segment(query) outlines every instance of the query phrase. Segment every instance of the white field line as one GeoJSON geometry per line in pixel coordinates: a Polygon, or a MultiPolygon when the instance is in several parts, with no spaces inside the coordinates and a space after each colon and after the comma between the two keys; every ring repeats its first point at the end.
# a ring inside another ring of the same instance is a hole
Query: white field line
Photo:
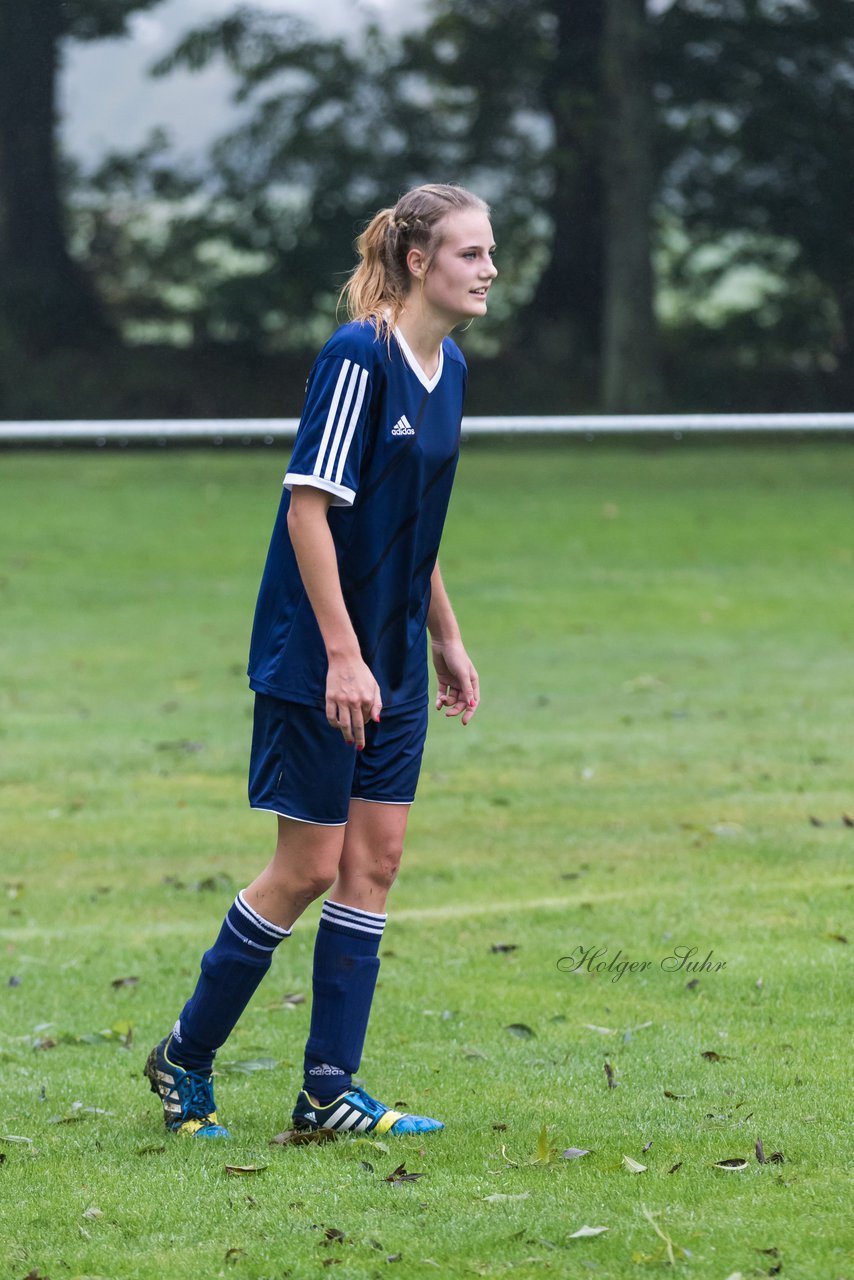
{"type": "MultiPolygon", "coordinates": [[[[516,914],[537,910],[567,909],[580,906],[581,902],[597,902],[629,896],[630,890],[611,893],[597,893],[574,898],[562,897],[551,897],[495,903],[445,905],[425,908],[391,909],[389,913],[389,923],[425,920],[441,921],[493,915],[516,914]]],[[[165,937],[183,934],[194,934],[201,928],[209,929],[214,926],[208,922],[189,922],[184,919],[170,921],[162,921],[124,926],[122,932],[126,941],[147,937],[165,937]]],[[[92,923],[88,922],[56,928],[33,926],[3,929],[4,938],[9,941],[66,939],[75,935],[91,935],[92,923]]],[[[44,957],[25,957],[28,961],[47,962],[44,957]]],[[[76,961],[72,959],[59,967],[74,967],[76,961]]],[[[306,928],[312,927],[312,922],[306,922],[306,928]]],[[[298,921],[295,929],[301,928],[298,921]]],[[[212,922],[216,913],[212,912],[212,922]]]]}

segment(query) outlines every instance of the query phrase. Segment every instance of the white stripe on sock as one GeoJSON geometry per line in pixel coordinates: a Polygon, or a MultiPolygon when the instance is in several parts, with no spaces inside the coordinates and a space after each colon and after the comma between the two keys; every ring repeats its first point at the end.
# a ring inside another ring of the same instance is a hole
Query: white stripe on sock
{"type": "Polygon", "coordinates": [[[340,911],[351,913],[357,917],[361,917],[369,921],[385,922],[387,919],[387,913],[375,913],[362,909],[339,903],[327,898],[322,905],[335,908],[340,911]]]}
{"type": "Polygon", "coordinates": [[[321,914],[321,920],[352,928],[355,932],[374,937],[381,937],[387,918],[387,913],[375,913],[338,903],[332,900],[325,900],[321,914]]]}
{"type": "Polygon", "coordinates": [[[266,953],[272,954],[275,950],[275,946],[265,946],[250,939],[237,930],[226,914],[225,923],[235,936],[239,938],[244,944],[266,953]]]}
{"type": "Polygon", "coordinates": [[[241,891],[235,899],[235,906],[258,928],[265,933],[280,940],[291,935],[291,930],[276,925],[266,919],[247,903],[241,891]]]}
{"type": "Polygon", "coordinates": [[[378,938],[382,936],[384,928],[384,923],[378,923],[368,920],[359,920],[335,908],[331,909],[325,904],[321,914],[321,922],[332,923],[347,927],[356,933],[378,938]]]}

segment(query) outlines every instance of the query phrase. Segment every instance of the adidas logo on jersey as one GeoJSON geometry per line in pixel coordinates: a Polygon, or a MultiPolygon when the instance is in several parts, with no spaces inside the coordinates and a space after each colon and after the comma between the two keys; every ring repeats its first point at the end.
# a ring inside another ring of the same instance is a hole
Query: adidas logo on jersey
{"type": "Polygon", "coordinates": [[[393,427],[391,431],[391,436],[411,436],[415,435],[415,430],[409,422],[408,418],[404,414],[393,427]]]}

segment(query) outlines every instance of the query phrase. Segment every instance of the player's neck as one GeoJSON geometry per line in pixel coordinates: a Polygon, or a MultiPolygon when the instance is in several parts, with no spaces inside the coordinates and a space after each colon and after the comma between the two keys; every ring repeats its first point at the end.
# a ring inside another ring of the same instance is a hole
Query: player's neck
{"type": "Polygon", "coordinates": [[[404,306],[396,324],[412,353],[428,378],[432,378],[438,370],[442,342],[451,330],[443,318],[434,315],[421,308],[404,306]]]}

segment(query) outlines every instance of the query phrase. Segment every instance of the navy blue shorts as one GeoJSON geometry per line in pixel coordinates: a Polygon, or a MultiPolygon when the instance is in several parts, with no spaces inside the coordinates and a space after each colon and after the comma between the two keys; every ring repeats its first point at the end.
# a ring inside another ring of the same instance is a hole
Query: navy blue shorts
{"type": "Polygon", "coordinates": [[[427,728],[427,704],[408,710],[382,712],[380,724],[370,721],[365,727],[366,746],[361,753],[345,742],[339,730],[330,727],[324,710],[256,693],[249,777],[249,805],[304,822],[325,825],[345,825],[351,798],[389,804],[411,804],[416,791],[427,728]]]}

